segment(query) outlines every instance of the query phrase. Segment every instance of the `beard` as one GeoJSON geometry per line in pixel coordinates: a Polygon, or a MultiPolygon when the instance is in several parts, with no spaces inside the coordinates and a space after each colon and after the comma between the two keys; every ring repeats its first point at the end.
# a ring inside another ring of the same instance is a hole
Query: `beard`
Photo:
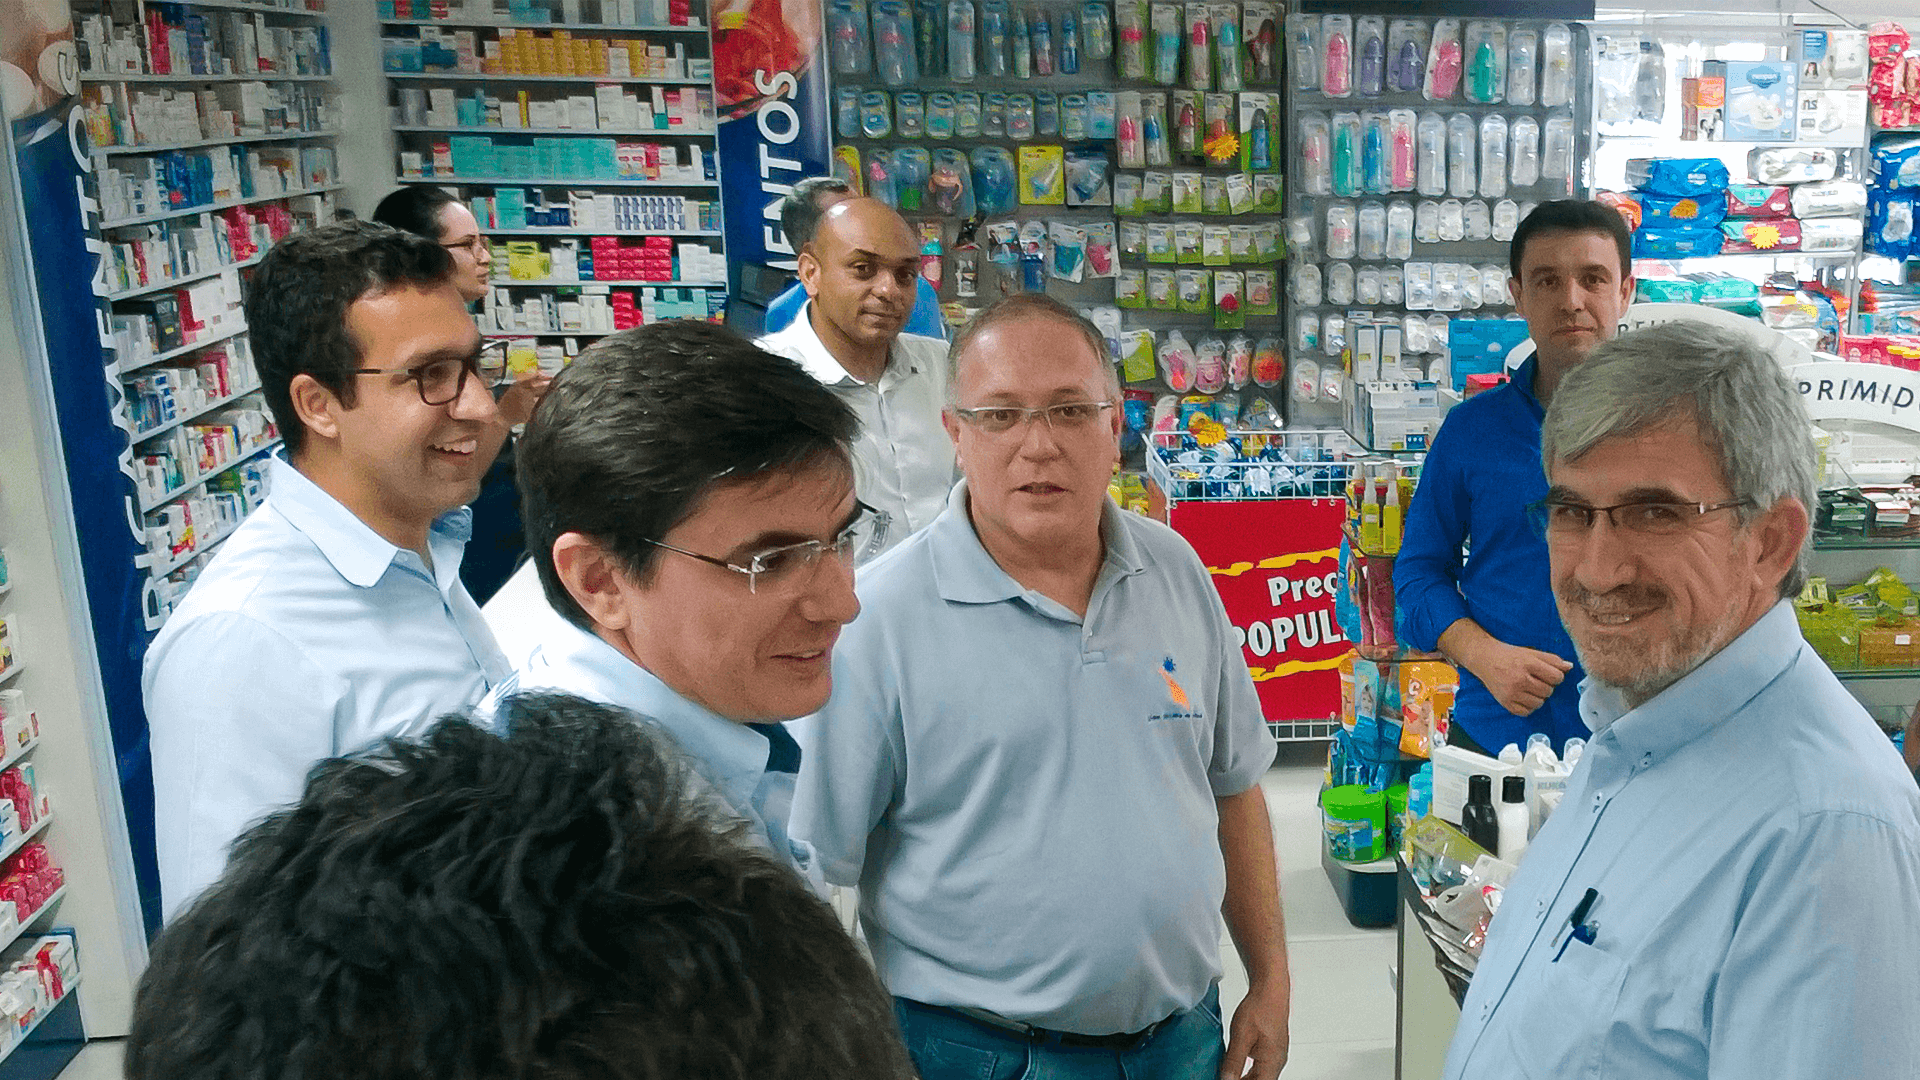
{"type": "Polygon", "coordinates": [[[1555,586],[1556,602],[1584,670],[1591,679],[1618,692],[1633,707],[1640,706],[1699,667],[1733,639],[1742,617],[1738,607],[1731,605],[1709,624],[1683,626],[1664,636],[1629,638],[1584,633],[1590,621],[1600,622],[1624,615],[1656,615],[1671,608],[1672,597],[1668,591],[1655,585],[1629,584],[1598,594],[1589,592],[1570,579],[1555,586]],[[1577,612],[1586,617],[1578,620],[1569,617],[1577,612]]]}

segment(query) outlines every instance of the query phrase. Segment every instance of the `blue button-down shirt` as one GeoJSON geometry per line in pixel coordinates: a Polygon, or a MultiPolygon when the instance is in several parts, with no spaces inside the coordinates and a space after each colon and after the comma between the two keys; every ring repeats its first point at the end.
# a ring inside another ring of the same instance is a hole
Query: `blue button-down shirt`
{"type": "Polygon", "coordinates": [[[1507,384],[1479,394],[1451,410],[1425,459],[1394,568],[1399,633],[1407,643],[1424,650],[1437,650],[1440,635],[1460,618],[1470,618],[1498,641],[1550,652],[1575,664],[1543,706],[1527,717],[1515,716],[1500,705],[1481,680],[1463,667],[1452,720],[1479,744],[1496,753],[1509,742],[1523,746],[1534,731],[1550,734],[1558,751],[1569,737],[1586,735],[1578,710],[1578,685],[1583,675],[1552,598],[1545,542],[1533,532],[1524,508],[1546,496],[1548,487],[1541,462],[1541,430],[1544,410],[1532,391],[1537,361],[1529,358],[1507,384]]]}
{"type": "Polygon", "coordinates": [[[690,701],[602,639],[570,623],[556,624],[521,666],[491,694],[481,711],[495,715],[501,698],[520,692],[552,691],[566,693],[633,711],[653,721],[676,741],[727,808],[746,822],[753,838],[804,875],[811,873],[811,850],[790,840],[786,829],[793,799],[795,771],[769,769],[772,743],[757,727],[730,721],[690,701]]]}
{"type": "Polygon", "coordinates": [[[1920,794],[1886,737],[1801,638],[1791,606],[1784,601],[1704,665],[1635,710],[1603,686],[1586,686],[1582,706],[1595,733],[1558,809],[1530,846],[1495,917],[1447,1059],[1447,1078],[1618,1076],[1646,1080],[1771,1077],[1811,1080],[1915,1076],[1920,1061],[1920,794]],[[1562,934],[1588,888],[1599,894],[1587,913],[1592,942],[1562,934]]]}
{"type": "Polygon", "coordinates": [[[858,589],[864,610],[835,647],[834,693],[813,731],[796,798],[794,830],[814,845],[828,881],[860,885],[863,921],[876,966],[892,993],[934,1005],[979,1007],[1042,1027],[1093,1034],[1136,1031],[1199,1001],[1219,975],[1224,862],[1218,838],[1217,800],[1251,788],[1276,754],[1241,650],[1205,567],[1184,540],[1165,526],[1105,504],[1102,534],[1106,549],[1084,617],[1009,577],[982,546],[970,521],[964,481],[933,524],[863,569],[858,589]]]}
{"type": "Polygon", "coordinates": [[[430,568],[418,553],[391,544],[283,459],[269,464],[270,497],[227,540],[169,619],[145,656],[143,682],[155,783],[156,840],[163,906],[169,917],[220,875],[230,843],[252,822],[300,798],[309,768],[322,759],[369,747],[385,737],[416,735],[444,713],[469,708],[510,671],[477,607],[457,576],[471,520],[464,508],[440,517],[429,531],[430,568]]]}
{"type": "MultiPolygon", "coordinates": [[[[949,337],[947,327],[940,311],[938,296],[932,286],[922,278],[916,277],[916,301],[902,332],[945,340],[949,337]]],[[[793,323],[809,299],[804,284],[796,282],[768,303],[763,317],[762,334],[770,334],[785,329],[793,323]]]]}

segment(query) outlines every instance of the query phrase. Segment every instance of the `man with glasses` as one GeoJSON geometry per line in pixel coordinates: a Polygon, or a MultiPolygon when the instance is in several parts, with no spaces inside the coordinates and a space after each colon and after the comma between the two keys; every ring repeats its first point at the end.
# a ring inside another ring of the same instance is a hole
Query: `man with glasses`
{"type": "Polygon", "coordinates": [[[934,523],[862,571],[862,616],[843,638],[833,698],[819,715],[796,799],[794,832],[813,845],[829,882],[860,887],[862,919],[876,965],[895,1000],[909,1050],[925,1080],[1012,1075],[1203,1080],[1243,1075],[1272,1080],[1286,1058],[1289,985],[1272,833],[1259,781],[1276,753],[1240,650],[1205,566],[1172,530],[1114,506],[1106,491],[1119,451],[1119,386],[1101,334],[1081,315],[1042,294],[1024,294],[988,307],[956,337],[946,423],[965,476],[934,523]],[[1249,974],[1250,989],[1224,1041],[1218,994],[1222,911],[1249,974]]]}
{"type": "Polygon", "coordinates": [[[471,706],[510,670],[458,575],[470,522],[465,510],[506,435],[489,384],[499,365],[483,360],[480,339],[449,276],[452,260],[437,244],[382,225],[349,221],[294,235],[271,249],[253,275],[245,300],[253,353],[266,400],[287,449],[269,464],[270,497],[221,547],[147,651],[143,682],[155,782],[156,839],[163,910],[173,914],[221,872],[230,842],[251,822],[298,798],[308,770],[317,761],[422,729],[439,714],[471,706]]]}
{"type": "Polygon", "coordinates": [[[857,490],[864,501],[890,514],[893,543],[928,524],[942,509],[955,479],[953,452],[941,422],[948,345],[942,340],[903,332],[914,305],[921,261],[919,240],[896,210],[872,198],[851,198],[828,207],[809,241],[799,249],[799,276],[810,297],[789,327],[758,339],[761,347],[793,359],[853,408],[861,426],[853,451],[857,490]]]}
{"type": "Polygon", "coordinates": [[[1752,1076],[1839,1078],[1912,1075],[1920,1050],[1913,1003],[1920,998],[1920,796],[1889,740],[1801,637],[1792,601],[1806,582],[1809,514],[1817,496],[1816,457],[1801,396],[1767,351],[1748,334],[1683,321],[1619,336],[1567,377],[1546,416],[1541,449],[1550,491],[1532,512],[1548,549],[1554,598],[1588,675],[1579,706],[1592,736],[1559,807],[1533,841],[1495,916],[1447,1061],[1447,1078],[1613,1075],[1658,1080],[1752,1076]]]}
{"type": "Polygon", "coordinates": [[[1566,378],[1597,345],[1613,337],[1634,293],[1629,232],[1619,212],[1594,201],[1566,200],[1543,203],[1521,223],[1510,244],[1510,287],[1517,313],[1526,319],[1535,352],[1504,385],[1478,395],[1452,411],[1433,441],[1408,516],[1401,551],[1392,566],[1401,635],[1416,648],[1442,651],[1462,669],[1448,742],[1493,755],[1510,742],[1524,746],[1532,733],[1548,734],[1559,751],[1566,739],[1587,734],[1578,716],[1575,653],[1554,609],[1545,573],[1546,551],[1528,528],[1524,508],[1547,491],[1539,463],[1540,420],[1566,378]]]}
{"type": "Polygon", "coordinates": [[[860,610],[852,589],[852,561],[884,541],[886,521],[855,499],[850,453],[856,422],[847,406],[793,362],[765,352],[722,327],[676,320],[604,337],[560,374],[521,440],[518,466],[530,547],[547,601],[567,622],[539,645],[495,697],[533,690],[557,690],[634,710],[664,727],[702,767],[716,794],[776,856],[806,874],[811,859],[786,833],[799,748],[781,722],[816,712],[833,686],[832,650],[841,630],[860,610]]]}

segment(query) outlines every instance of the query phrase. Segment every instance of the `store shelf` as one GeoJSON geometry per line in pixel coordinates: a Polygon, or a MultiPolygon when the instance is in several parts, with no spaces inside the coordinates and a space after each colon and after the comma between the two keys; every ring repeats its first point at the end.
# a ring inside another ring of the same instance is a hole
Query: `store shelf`
{"type": "Polygon", "coordinates": [[[246,332],[246,326],[242,320],[237,326],[223,328],[210,335],[174,349],[130,362],[123,360],[116,368],[116,374],[123,376],[131,372],[186,355],[200,349],[229,340],[246,332]]]}
{"type": "Polygon", "coordinates": [[[1834,669],[1832,674],[1844,681],[1888,680],[1913,679],[1920,680],[1920,668],[1867,668],[1863,669],[1834,669]]]}
{"type": "Polygon", "coordinates": [[[243,451],[224,464],[190,479],[156,499],[149,500],[142,496],[140,500],[140,509],[143,514],[163,506],[188,493],[205,482],[247,462],[280,445],[281,439],[275,438],[259,446],[243,451]]]}
{"type": "Polygon", "coordinates": [[[1920,550],[1920,537],[1893,537],[1880,539],[1860,537],[1815,537],[1812,548],[1817,551],[1920,550]]]}
{"type": "Polygon", "coordinates": [[[496,136],[538,136],[542,137],[561,136],[646,138],[667,136],[689,138],[716,138],[716,132],[705,130],[689,132],[683,130],[659,129],[515,128],[488,126],[459,126],[395,125],[389,129],[396,132],[461,134],[496,136]]]}
{"type": "Polygon", "coordinates": [[[1730,259],[1752,260],[1761,259],[1771,260],[1852,261],[1860,256],[1859,250],[1806,252],[1800,251],[1778,252],[1733,252],[1711,255],[1664,257],[1635,257],[1636,266],[1648,263],[1694,263],[1730,259]]]}
{"type": "Polygon", "coordinates": [[[237,207],[338,191],[345,187],[341,184],[332,184],[311,188],[292,190],[277,194],[263,195],[222,201],[123,219],[103,221],[100,227],[105,230],[187,217],[237,207]]]}
{"type": "Polygon", "coordinates": [[[677,189],[718,189],[718,181],[690,181],[686,182],[626,179],[603,179],[540,177],[397,177],[396,181],[403,184],[431,184],[445,186],[480,186],[577,187],[631,187],[677,189]]]}
{"type": "Polygon", "coordinates": [[[4,686],[19,674],[25,665],[18,657],[17,647],[14,651],[14,662],[4,669],[0,669],[0,686],[4,686]]]}
{"type": "Polygon", "coordinates": [[[564,331],[550,330],[511,330],[482,331],[482,337],[486,339],[509,340],[531,338],[549,338],[600,337],[608,336],[619,331],[583,330],[564,331]]]}
{"type": "Polygon", "coordinates": [[[382,72],[389,79],[440,81],[489,81],[521,83],[619,84],[643,84],[705,87],[711,85],[711,78],[597,75],[541,75],[448,71],[444,72],[382,72]]]}
{"type": "Polygon", "coordinates": [[[137,443],[156,437],[246,397],[260,392],[261,388],[256,386],[219,399],[182,416],[151,429],[133,434],[132,440],[137,443]]]}
{"type": "Polygon", "coordinates": [[[192,6],[198,8],[230,10],[255,13],[321,18],[327,17],[331,12],[326,6],[316,10],[298,9],[274,4],[257,2],[257,0],[190,0],[192,6]]]}
{"type": "Polygon", "coordinates": [[[632,236],[639,237],[656,236],[679,237],[719,237],[724,234],[718,230],[698,230],[686,231],[662,230],[607,229],[572,227],[528,227],[515,229],[482,228],[483,234],[489,236],[632,236]]]}
{"type": "Polygon", "coordinates": [[[153,578],[164,578],[193,560],[210,553],[230,538],[239,527],[237,523],[232,527],[217,534],[211,539],[199,543],[191,550],[170,558],[166,561],[149,568],[149,576],[153,578]]]}
{"type": "Polygon", "coordinates": [[[25,1045],[33,1034],[57,1009],[68,1001],[77,990],[82,980],[80,974],[76,973],[74,977],[63,984],[64,993],[60,999],[54,1002],[36,1016],[32,1024],[18,1034],[11,1047],[0,1053],[0,1065],[4,1065],[13,1053],[25,1045]]]}
{"type": "Polygon", "coordinates": [[[106,146],[93,148],[93,154],[114,156],[179,151],[199,148],[220,147],[240,144],[304,140],[337,137],[343,133],[338,130],[292,131],[265,134],[207,138],[188,142],[106,146]]]}
{"type": "Polygon", "coordinates": [[[724,288],[726,283],[721,281],[672,280],[666,281],[644,280],[598,280],[594,279],[576,280],[539,279],[535,280],[495,280],[489,282],[489,286],[530,287],[602,286],[623,287],[696,288],[724,288]]]}
{"type": "Polygon", "coordinates": [[[336,75],[301,75],[270,73],[235,74],[113,74],[81,73],[80,80],[89,83],[148,83],[197,84],[253,82],[337,82],[336,75]]]}
{"type": "Polygon", "coordinates": [[[0,862],[3,862],[22,849],[49,826],[55,818],[55,814],[51,810],[40,818],[27,830],[0,848],[0,862]]]}
{"type": "Polygon", "coordinates": [[[194,273],[160,282],[131,287],[108,294],[107,298],[111,303],[218,277],[227,272],[255,265],[264,257],[264,252],[236,263],[226,264],[214,269],[194,273]]]}
{"type": "Polygon", "coordinates": [[[36,735],[32,737],[23,745],[0,758],[0,772],[10,767],[36,748],[40,738],[36,735]]]}
{"type": "Polygon", "coordinates": [[[380,19],[381,26],[417,26],[462,27],[493,29],[565,30],[570,32],[580,30],[656,33],[707,33],[708,26],[678,26],[672,25],[511,22],[451,19],[380,19]]]}
{"type": "Polygon", "coordinates": [[[39,920],[52,911],[57,904],[67,893],[69,886],[63,884],[36,909],[24,917],[19,919],[16,926],[12,931],[0,936],[0,950],[10,947],[18,940],[39,920]]]}
{"type": "Polygon", "coordinates": [[[1746,139],[1685,140],[1675,135],[1645,134],[1613,134],[1600,132],[1597,137],[1609,143],[1627,143],[1647,148],[1652,155],[1679,157],[1713,156],[1713,152],[1720,148],[1752,148],[1756,147],[1783,148],[1828,148],[1840,150],[1858,150],[1862,144],[1856,140],[1758,140],[1746,139]]]}

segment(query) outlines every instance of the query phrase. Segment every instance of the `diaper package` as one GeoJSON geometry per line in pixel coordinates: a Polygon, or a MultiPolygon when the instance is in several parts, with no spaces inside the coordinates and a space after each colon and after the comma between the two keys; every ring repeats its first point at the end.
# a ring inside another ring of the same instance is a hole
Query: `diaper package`
{"type": "Polygon", "coordinates": [[[1802,223],[1792,218],[1754,218],[1736,219],[1730,218],[1719,225],[1726,239],[1722,253],[1790,252],[1800,250],[1802,239],[1802,223]]]}
{"type": "Polygon", "coordinates": [[[1727,218],[1766,218],[1791,216],[1791,189],[1784,186],[1774,185],[1734,184],[1729,186],[1727,202],[1727,218]]]}
{"type": "Polygon", "coordinates": [[[1787,184],[1831,181],[1838,174],[1839,162],[1838,151],[1828,147],[1757,147],[1750,151],[1748,157],[1749,174],[1756,184],[1787,184]]]}
{"type": "Polygon", "coordinates": [[[1909,190],[1876,190],[1869,193],[1865,238],[1866,248],[1870,253],[1896,259],[1907,259],[1915,253],[1914,232],[1914,214],[1916,203],[1920,203],[1920,192],[1909,190]]]}
{"type": "Polygon", "coordinates": [[[1876,188],[1920,188],[1920,137],[1882,140],[1874,145],[1869,166],[1870,179],[1876,188]]]}
{"type": "Polygon", "coordinates": [[[1833,252],[1854,250],[1861,246],[1864,234],[1864,223],[1861,219],[1850,217],[1835,217],[1810,220],[1801,222],[1802,233],[1801,250],[1809,252],[1833,252]]]}
{"type": "Polygon", "coordinates": [[[1722,253],[1725,237],[1718,227],[1711,226],[1677,226],[1664,228],[1642,228],[1633,235],[1633,258],[1678,258],[1717,255],[1722,253]]]}
{"type": "Polygon", "coordinates": [[[1717,225],[1728,215],[1728,201],[1725,192],[1714,192],[1705,195],[1674,197],[1643,193],[1635,197],[1640,207],[1643,226],[1656,228],[1677,225],[1717,225]]]}
{"type": "Polygon", "coordinates": [[[1726,165],[1717,158],[1637,158],[1627,161],[1626,176],[1629,183],[1641,192],[1672,197],[1697,197],[1725,190],[1730,179],[1726,165]]]}
{"type": "Polygon", "coordinates": [[[1809,219],[1847,216],[1858,217],[1866,208],[1866,190],[1863,184],[1852,181],[1833,181],[1833,182],[1797,185],[1792,189],[1791,203],[1795,216],[1804,220],[1809,219]]]}

